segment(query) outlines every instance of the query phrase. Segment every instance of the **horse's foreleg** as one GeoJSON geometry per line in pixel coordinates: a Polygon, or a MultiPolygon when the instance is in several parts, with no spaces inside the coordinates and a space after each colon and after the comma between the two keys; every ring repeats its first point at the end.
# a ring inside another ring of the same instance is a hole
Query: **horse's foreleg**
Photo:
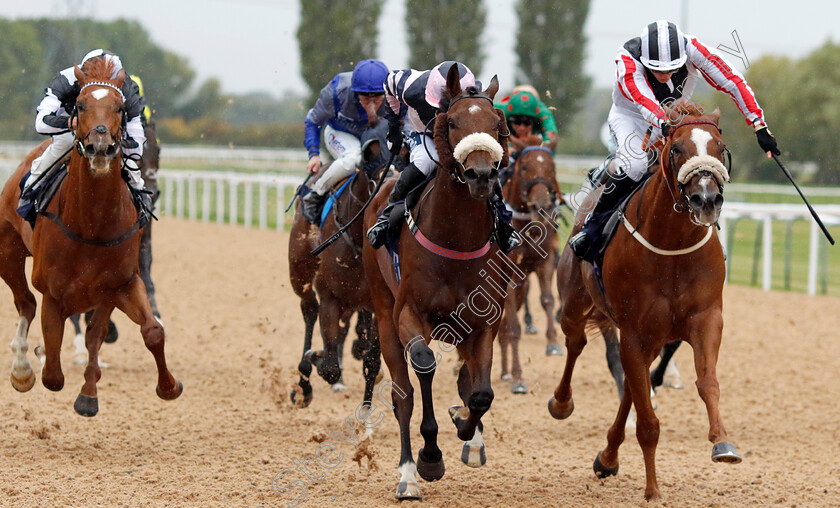
{"type": "Polygon", "coordinates": [[[719,311],[694,318],[690,329],[690,342],[694,351],[695,368],[697,375],[696,385],[699,393],[706,406],[710,425],[708,437],[713,444],[712,459],[715,462],[740,463],[741,458],[733,444],[728,441],[728,435],[724,427],[719,411],[720,388],[716,375],[716,366],[721,340],[723,322],[719,311]]]}
{"type": "Polygon", "coordinates": [[[41,315],[45,357],[42,373],[42,384],[51,391],[60,391],[64,385],[64,378],[60,361],[60,354],[65,321],[61,314],[60,306],[56,300],[45,293],[43,297],[41,315]]]}
{"type": "Polygon", "coordinates": [[[504,301],[504,306],[501,324],[497,335],[500,348],[501,380],[509,383],[513,378],[509,370],[509,351],[514,334],[519,333],[519,324],[517,314],[516,298],[515,291],[508,287],[508,293],[504,301]]]}
{"type": "MultiPolygon", "coordinates": [[[[342,324],[340,322],[342,315],[337,299],[329,295],[322,295],[319,310],[320,329],[324,347],[323,352],[316,352],[310,353],[309,358],[315,358],[314,362],[318,373],[327,383],[331,385],[337,382],[341,376],[341,369],[338,356],[339,344],[341,337],[342,324]]],[[[343,328],[346,334],[347,325],[345,321],[343,328]]]]}
{"type": "Polygon", "coordinates": [[[505,301],[506,310],[511,305],[510,300],[513,299],[513,306],[510,310],[511,320],[510,336],[511,356],[511,392],[515,394],[528,394],[528,389],[522,378],[522,369],[519,354],[519,344],[521,339],[522,331],[517,314],[520,307],[523,301],[527,300],[527,290],[523,285],[510,292],[505,301]]]}
{"type": "Polygon", "coordinates": [[[345,342],[349,331],[349,322],[352,317],[353,311],[348,312],[343,312],[339,320],[339,325],[338,334],[335,345],[335,355],[337,359],[339,371],[339,377],[337,381],[331,385],[332,392],[339,392],[347,389],[343,381],[343,358],[345,342]]]}
{"type": "MultiPolygon", "coordinates": [[[[312,338],[315,324],[318,318],[319,310],[319,303],[314,291],[310,286],[301,298],[300,306],[305,325],[305,330],[303,352],[298,368],[300,374],[300,378],[298,383],[302,397],[300,403],[301,407],[306,407],[311,403],[313,396],[312,387],[310,381],[312,366],[306,354],[312,347],[312,338]]],[[[298,403],[296,399],[298,392],[297,390],[293,390],[290,395],[291,400],[293,404],[298,403]]]]}
{"type": "Polygon", "coordinates": [[[158,372],[158,383],[156,389],[157,395],[163,400],[172,400],[180,396],[183,390],[183,385],[173,377],[166,365],[165,350],[165,333],[163,325],[156,319],[152,313],[144,287],[140,278],[136,276],[127,286],[126,290],[119,294],[116,300],[116,307],[126,314],[131,320],[141,326],[141,332],[145,345],[154,357],[158,372]]]}
{"type": "Polygon", "coordinates": [[[365,382],[364,398],[363,405],[370,407],[372,403],[373,390],[381,372],[381,351],[376,321],[371,318],[367,322],[367,328],[360,338],[361,344],[360,344],[363,374],[365,382]]]}
{"type": "Polygon", "coordinates": [[[491,385],[490,371],[492,362],[492,334],[485,333],[458,347],[465,361],[461,369],[458,382],[459,394],[465,406],[452,406],[449,410],[450,416],[457,429],[459,438],[465,442],[462,451],[461,461],[471,467],[480,467],[486,463],[485,445],[483,439],[483,425],[480,420],[483,415],[488,411],[494,398],[494,394],[491,385]]]}
{"type": "Polygon", "coordinates": [[[638,336],[622,330],[621,347],[620,346],[622,364],[625,371],[625,396],[628,389],[636,411],[637,422],[636,435],[643,453],[646,473],[645,500],[655,500],[661,497],[657,481],[655,467],[655,456],[660,430],[659,421],[655,414],[650,397],[650,383],[649,366],[658,351],[648,354],[642,350],[638,336]]]}
{"type": "Polygon", "coordinates": [[[161,316],[156,303],[155,292],[155,286],[151,278],[152,250],[151,238],[152,228],[152,221],[144,229],[141,238],[139,256],[140,276],[144,284],[153,314],[159,319],[161,316]]]}
{"type": "Polygon", "coordinates": [[[80,415],[90,417],[95,416],[98,412],[97,383],[101,377],[101,371],[98,356],[99,349],[107,332],[113,307],[102,307],[95,310],[87,324],[85,336],[85,344],[87,351],[87,364],[84,374],[85,382],[74,404],[75,411],[80,415]]]}
{"type": "Polygon", "coordinates": [[[530,309],[527,296],[529,284],[528,283],[528,279],[526,279],[523,284],[525,292],[524,305],[523,323],[525,326],[524,333],[527,335],[534,335],[538,333],[538,329],[533,322],[533,318],[530,309]]]}

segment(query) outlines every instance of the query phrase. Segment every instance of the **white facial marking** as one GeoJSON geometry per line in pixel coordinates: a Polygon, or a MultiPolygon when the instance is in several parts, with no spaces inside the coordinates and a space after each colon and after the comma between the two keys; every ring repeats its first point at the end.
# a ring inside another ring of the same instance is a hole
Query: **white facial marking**
{"type": "Polygon", "coordinates": [[[699,128],[693,128],[692,130],[691,139],[695,144],[697,148],[697,155],[703,156],[704,155],[708,155],[707,148],[708,142],[712,140],[712,135],[708,132],[699,128]]]}
{"type": "Polygon", "coordinates": [[[469,107],[468,111],[472,114],[477,114],[481,109],[481,107],[477,105],[473,105],[469,107]]]}
{"type": "Polygon", "coordinates": [[[100,100],[108,95],[108,90],[104,89],[99,89],[92,91],[91,94],[96,100],[100,100]]]}
{"type": "Polygon", "coordinates": [[[541,163],[545,160],[544,159],[542,155],[538,155],[536,160],[541,163]]]}

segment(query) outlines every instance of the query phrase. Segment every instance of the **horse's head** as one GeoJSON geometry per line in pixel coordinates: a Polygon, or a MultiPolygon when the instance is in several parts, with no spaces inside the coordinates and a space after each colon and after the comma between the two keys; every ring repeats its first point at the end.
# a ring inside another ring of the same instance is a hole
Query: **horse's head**
{"type": "Polygon", "coordinates": [[[473,86],[462,89],[459,79],[458,65],[453,65],[448,72],[446,85],[447,95],[441,103],[441,109],[446,112],[437,114],[435,129],[435,144],[443,169],[448,170],[454,179],[468,185],[471,197],[478,199],[487,199],[492,195],[494,186],[498,178],[498,168],[507,164],[507,143],[505,138],[509,135],[504,119],[504,113],[493,106],[493,99],[499,88],[497,76],[493,77],[487,89],[483,91],[473,86]]]}
{"type": "Polygon", "coordinates": [[[672,127],[663,149],[662,156],[663,169],[668,169],[666,176],[670,186],[674,186],[687,201],[694,222],[708,226],[717,223],[724,200],[723,193],[724,184],[729,181],[729,172],[723,161],[728,151],[722,141],[719,127],[720,113],[718,109],[707,115],[690,109],[679,124],[672,127]]]}
{"type": "Polygon", "coordinates": [[[515,185],[514,189],[518,189],[519,196],[510,196],[514,200],[519,199],[521,204],[527,207],[534,220],[539,220],[539,211],[544,210],[549,213],[559,204],[560,192],[555,176],[555,167],[551,151],[548,148],[538,147],[527,147],[519,156],[516,162],[516,167],[512,179],[515,185]]]}
{"type": "Polygon", "coordinates": [[[77,120],[75,145],[78,152],[89,160],[91,171],[98,176],[110,173],[111,163],[119,154],[119,143],[122,137],[125,121],[124,99],[121,89],[126,74],[122,68],[112,79],[113,66],[112,62],[96,58],[87,61],[84,66],[84,71],[76,66],[74,72],[81,90],[76,101],[76,109],[73,115],[77,120]]]}

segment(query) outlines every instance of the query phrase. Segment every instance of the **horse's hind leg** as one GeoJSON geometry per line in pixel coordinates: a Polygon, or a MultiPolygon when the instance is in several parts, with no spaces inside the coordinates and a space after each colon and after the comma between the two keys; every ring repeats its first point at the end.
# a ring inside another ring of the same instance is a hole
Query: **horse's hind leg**
{"type": "Polygon", "coordinates": [[[527,289],[524,285],[514,290],[508,296],[505,301],[506,308],[509,305],[508,302],[513,297],[513,306],[510,310],[511,314],[512,329],[510,335],[511,357],[511,374],[512,378],[511,391],[514,394],[528,394],[528,389],[522,378],[522,369],[519,354],[519,345],[521,338],[521,327],[517,316],[518,310],[521,304],[527,297],[527,289]]]}
{"type": "MultiPolygon", "coordinates": [[[[566,337],[567,356],[564,371],[560,382],[556,388],[553,396],[548,403],[549,414],[556,419],[564,419],[569,417],[574,409],[574,403],[572,395],[571,381],[577,358],[581,353],[587,342],[585,330],[586,314],[579,312],[572,315],[572,308],[577,306],[572,303],[582,304],[582,302],[575,302],[569,301],[564,303],[561,321],[561,327],[566,337]]],[[[581,293],[580,299],[584,298],[581,293]]]]}
{"type": "MultiPolygon", "coordinates": [[[[364,397],[363,406],[372,407],[373,390],[381,372],[381,351],[376,321],[371,318],[368,322],[366,331],[360,337],[360,353],[362,361],[362,367],[365,384],[364,397]]],[[[366,427],[369,434],[373,427],[366,427]]]]}
{"type": "Polygon", "coordinates": [[[547,341],[546,350],[546,356],[559,355],[563,354],[562,346],[557,342],[557,332],[553,319],[555,300],[552,291],[551,284],[555,271],[556,261],[554,257],[549,257],[537,267],[536,273],[540,288],[540,302],[546,314],[546,337],[547,341]]]}
{"type": "Polygon", "coordinates": [[[738,463],[742,460],[734,445],[728,441],[728,435],[723,425],[719,410],[720,389],[716,374],[716,364],[720,346],[723,322],[719,311],[695,317],[689,328],[691,332],[689,341],[694,351],[695,368],[697,375],[696,385],[699,393],[706,406],[710,425],[708,437],[713,444],[712,459],[715,462],[738,463]]]}
{"type": "Polygon", "coordinates": [[[593,465],[594,472],[600,478],[616,475],[619,469],[618,450],[625,438],[625,430],[632,403],[632,398],[629,390],[622,390],[621,402],[614,423],[609,429],[607,435],[608,442],[606,447],[597,455],[593,465]]]}
{"type": "Polygon", "coordinates": [[[523,322],[525,326],[524,329],[524,333],[527,335],[535,335],[539,332],[537,328],[533,322],[533,318],[530,310],[527,295],[528,292],[526,287],[526,296],[524,302],[524,307],[523,322]]]}
{"type": "Polygon", "coordinates": [[[606,350],[606,358],[609,370],[616,384],[619,399],[622,400],[624,393],[624,371],[621,364],[620,351],[620,345],[616,328],[609,324],[600,324],[599,327],[605,342],[606,350]]]}
{"type": "Polygon", "coordinates": [[[116,298],[117,307],[133,321],[141,326],[141,332],[147,349],[153,354],[158,372],[158,382],[156,390],[158,396],[165,400],[172,400],[180,396],[183,390],[183,385],[175,379],[167,368],[165,354],[165,332],[163,326],[153,315],[140,277],[135,277],[129,285],[127,290],[116,298]]]}
{"type": "MultiPolygon", "coordinates": [[[[304,319],[305,329],[303,352],[298,368],[300,374],[300,378],[298,384],[300,388],[300,393],[303,397],[300,403],[301,407],[308,407],[313,398],[313,393],[310,378],[312,371],[312,365],[308,358],[307,353],[312,349],[312,338],[315,324],[318,318],[319,310],[319,303],[313,289],[309,288],[301,298],[300,307],[304,319]]],[[[296,389],[291,392],[290,397],[293,404],[299,403],[296,399],[299,392],[296,389]]]]}
{"type": "Polygon", "coordinates": [[[651,374],[651,383],[654,390],[660,386],[664,386],[670,388],[681,389],[683,388],[679,373],[676,369],[676,364],[672,357],[681,343],[681,341],[677,340],[665,344],[660,355],[660,360],[657,366],[651,374]],[[670,378],[665,382],[666,377],[670,378]]]}
{"type": "Polygon", "coordinates": [[[344,348],[347,336],[349,332],[349,323],[352,317],[353,311],[344,311],[339,320],[339,327],[335,345],[339,371],[340,371],[338,380],[330,386],[333,392],[340,392],[346,390],[346,386],[343,380],[343,362],[344,348]]]}
{"type": "Polygon", "coordinates": [[[19,319],[15,334],[10,345],[13,354],[13,358],[10,378],[12,386],[17,390],[23,392],[30,390],[35,382],[35,375],[26,354],[28,350],[28,332],[36,313],[36,300],[27,283],[25,271],[25,260],[28,252],[22,241],[10,224],[3,222],[0,226],[0,276],[10,288],[14,296],[14,303],[19,315],[19,319]]]}
{"type": "Polygon", "coordinates": [[[159,319],[161,316],[157,306],[155,294],[155,286],[151,278],[152,250],[151,238],[152,228],[151,221],[144,229],[141,238],[139,257],[140,275],[146,289],[153,315],[159,319]]]}
{"type": "Polygon", "coordinates": [[[84,374],[85,382],[74,404],[75,411],[80,415],[90,417],[95,416],[98,412],[97,382],[101,377],[101,371],[98,359],[98,353],[108,328],[113,307],[102,307],[95,310],[87,324],[85,336],[85,343],[88,354],[88,359],[84,374]]]}

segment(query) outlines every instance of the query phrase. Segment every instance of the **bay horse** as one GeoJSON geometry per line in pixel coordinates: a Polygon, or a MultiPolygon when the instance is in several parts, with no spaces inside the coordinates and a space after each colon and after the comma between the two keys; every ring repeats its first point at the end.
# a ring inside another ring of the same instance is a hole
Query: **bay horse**
{"type": "MultiPolygon", "coordinates": [[[[500,165],[507,165],[507,132],[502,111],[494,108],[493,99],[499,88],[495,75],[485,91],[470,86],[462,90],[459,81],[458,66],[452,66],[447,75],[445,96],[435,120],[434,140],[440,166],[417,203],[407,207],[407,221],[399,232],[399,281],[390,254],[385,248],[376,250],[365,241],[363,259],[377,318],[382,353],[391,375],[391,390],[394,412],[399,424],[401,448],[398,470],[400,477],[396,491],[397,499],[420,499],[421,495],[417,474],[429,482],[442,478],[445,470],[442,454],[437,442],[438,426],[434,415],[432,382],[439,357],[428,346],[433,338],[450,351],[456,347],[464,360],[457,383],[463,406],[452,406],[448,411],[464,444],[460,460],[471,467],[481,467],[486,461],[481,419],[492,403],[491,372],[494,338],[499,328],[503,299],[502,292],[509,280],[512,262],[490,241],[494,225],[490,204],[500,165]],[[409,362],[420,380],[423,413],[420,430],[425,442],[414,462],[410,439],[410,421],[413,409],[413,388],[409,379],[409,362]]],[[[372,227],[387,199],[393,179],[377,195],[365,215],[365,228],[372,227]]]]}
{"type": "MultiPolygon", "coordinates": [[[[512,224],[524,240],[524,245],[513,254],[512,258],[518,267],[527,276],[535,272],[540,288],[540,302],[546,314],[547,320],[546,334],[548,354],[562,349],[557,341],[554,320],[554,298],[551,287],[557,260],[557,236],[554,218],[561,199],[561,193],[555,175],[555,167],[551,150],[538,145],[524,148],[516,160],[513,173],[503,189],[505,200],[513,210],[512,224]]],[[[523,380],[518,350],[522,330],[517,314],[527,298],[527,278],[523,284],[510,291],[506,297],[504,315],[499,333],[499,341],[501,349],[502,379],[512,381],[511,392],[515,394],[524,394],[529,392],[523,380]],[[511,351],[511,370],[508,374],[508,347],[511,351]]]]}
{"type": "Polygon", "coordinates": [[[85,338],[89,357],[84,375],[85,381],[74,405],[75,412],[84,416],[94,416],[98,413],[97,382],[101,376],[97,355],[113,309],[118,308],[139,325],[146,346],[154,357],[158,372],[157,395],[164,400],[176,399],[184,388],[168,370],[165,357],[165,331],[152,313],[139,272],[139,254],[140,233],[137,213],[126,182],[122,179],[120,144],[125,117],[124,100],[120,88],[126,76],[122,69],[113,80],[111,63],[93,58],[85,64],[84,71],[77,66],[74,71],[81,89],[76,104],[77,130],[66,178],[44,214],[39,214],[33,230],[16,212],[20,191],[19,183],[31,165],[32,160],[42,153],[48,142],[43,143],[28,155],[9,180],[0,195],[0,276],[12,290],[20,319],[12,345],[14,356],[11,377],[13,388],[25,392],[34,385],[35,375],[26,356],[28,329],[35,316],[36,301],[27,284],[24,268],[26,256],[33,255],[32,285],[43,294],[41,315],[45,355],[41,376],[44,386],[53,391],[61,390],[65,384],[60,362],[60,352],[65,322],[70,315],[94,310],[85,338]]]}
{"type": "MultiPolygon", "coordinates": [[[[146,140],[144,147],[141,168],[141,172],[144,182],[144,188],[153,193],[153,204],[157,201],[159,194],[157,182],[157,173],[159,169],[160,157],[160,147],[156,135],[155,122],[149,121],[144,126],[144,133],[146,140]]],[[[161,316],[156,303],[155,287],[151,277],[152,249],[151,242],[152,220],[143,229],[140,245],[139,261],[140,265],[140,276],[143,281],[153,314],[159,320],[161,316]]],[[[70,317],[75,333],[73,343],[75,364],[87,364],[87,350],[85,346],[85,341],[80,322],[80,315],[76,314],[70,317]]],[[[113,321],[109,320],[108,330],[104,339],[105,343],[114,343],[118,338],[118,331],[113,321]]],[[[87,325],[93,312],[87,312],[85,316],[87,325]]],[[[108,367],[100,358],[100,367],[108,367]]]]}
{"type": "MultiPolygon", "coordinates": [[[[342,357],[350,319],[354,313],[358,313],[357,329],[358,338],[353,345],[353,356],[362,361],[365,381],[364,402],[370,404],[374,386],[380,372],[381,360],[378,334],[374,321],[369,290],[363,271],[361,252],[364,235],[361,221],[357,221],[322,256],[313,256],[310,251],[319,245],[320,237],[327,238],[343,226],[342,221],[354,216],[368,199],[375,184],[364,169],[357,172],[353,181],[338,199],[326,219],[319,238],[319,229],[304,218],[301,208],[301,203],[297,203],[295,219],[290,236],[289,251],[290,275],[292,288],[301,300],[300,306],[304,318],[305,330],[303,353],[298,366],[300,377],[297,388],[290,395],[293,403],[306,407],[312,402],[313,394],[310,379],[313,362],[321,377],[337,391],[342,388],[342,357]],[[320,351],[312,351],[312,337],[316,319],[319,323],[324,349],[320,351]]],[[[378,140],[367,143],[363,153],[363,161],[379,160],[382,146],[378,140]]]]}
{"type": "MultiPolygon", "coordinates": [[[[584,328],[588,318],[596,311],[608,316],[621,331],[620,355],[625,375],[625,388],[616,418],[607,435],[607,445],[596,457],[593,466],[596,476],[605,477],[618,473],[618,449],[624,438],[624,427],[632,402],[637,416],[636,436],[643,452],[646,476],[645,498],[649,500],[661,498],[655,471],[655,453],[659,435],[659,423],[650,401],[650,366],[665,344],[674,340],[682,340],[692,345],[697,376],[696,387],[706,406],[710,425],[708,437],[713,444],[712,457],[713,462],[738,463],[741,459],[734,445],[730,443],[719,412],[719,386],[716,376],[716,366],[722,333],[722,293],[725,271],[723,252],[714,228],[723,202],[723,186],[730,176],[722,161],[727,150],[721,139],[719,109],[707,115],[694,106],[684,105],[682,120],[673,126],[661,149],[660,163],[641,190],[630,199],[616,234],[606,251],[601,265],[604,293],[595,277],[592,264],[573,261],[579,269],[571,271],[568,295],[562,308],[561,327],[566,336],[568,355],[563,376],[548,404],[549,413],[556,419],[568,418],[575,409],[570,385],[575,362],[586,343],[584,328]]],[[[563,256],[572,255],[567,245],[563,256]]],[[[578,219],[581,224],[584,212],[579,212],[578,219]]]]}

